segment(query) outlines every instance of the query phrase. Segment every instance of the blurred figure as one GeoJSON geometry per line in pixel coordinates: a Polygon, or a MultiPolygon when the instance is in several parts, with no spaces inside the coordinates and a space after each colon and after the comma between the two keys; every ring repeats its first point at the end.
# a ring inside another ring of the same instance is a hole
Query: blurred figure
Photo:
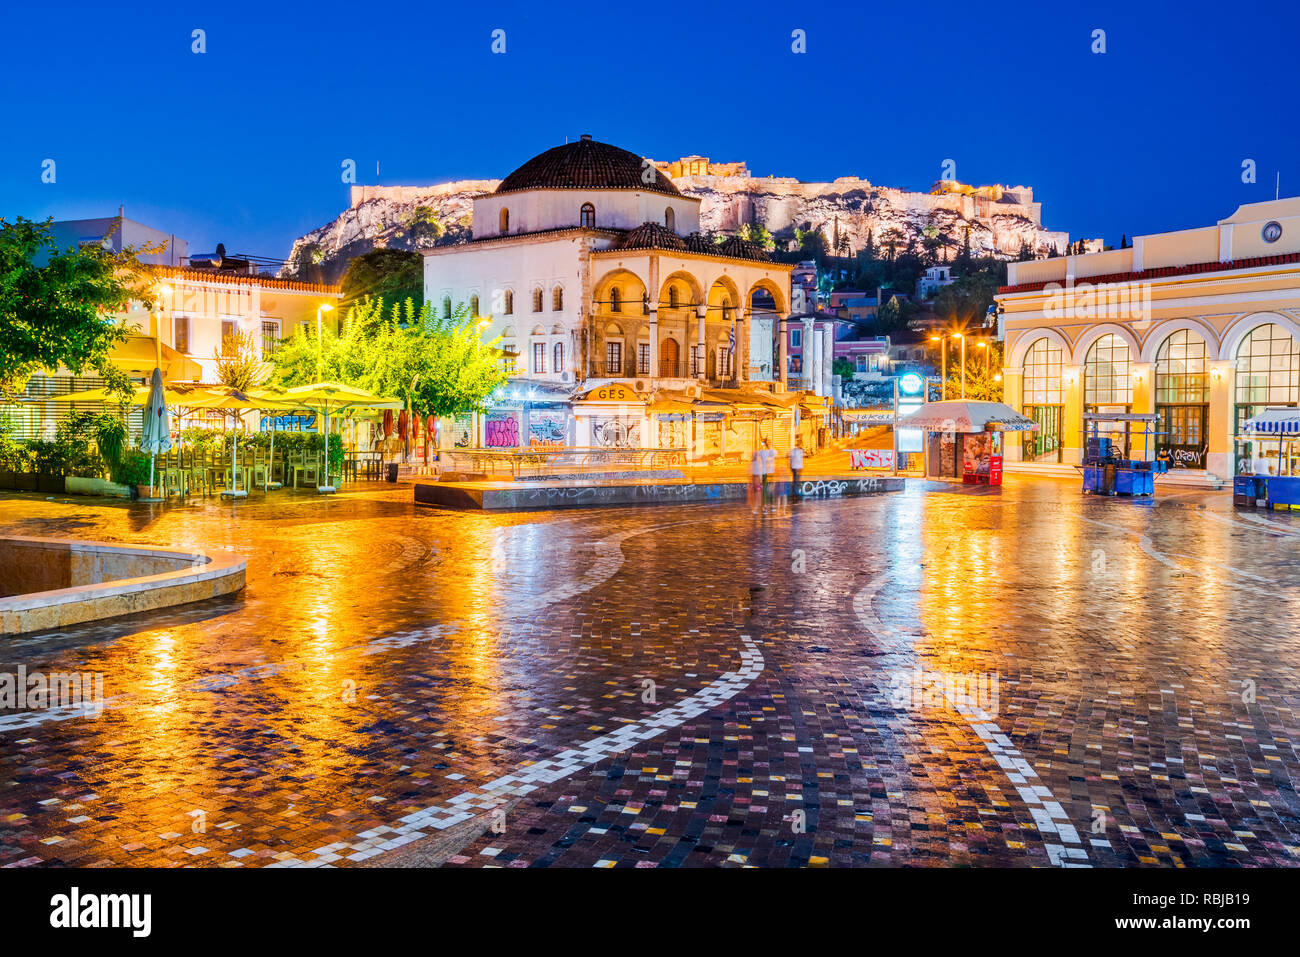
{"type": "Polygon", "coordinates": [[[750,480],[748,490],[748,499],[751,511],[758,514],[761,494],[761,488],[764,483],[763,472],[765,460],[762,448],[755,448],[751,460],[750,480]]]}
{"type": "Polygon", "coordinates": [[[804,451],[801,444],[801,438],[796,438],[796,443],[789,453],[789,464],[792,474],[792,481],[791,498],[797,500],[801,497],[800,485],[801,481],[801,475],[804,465],[804,451]]]}

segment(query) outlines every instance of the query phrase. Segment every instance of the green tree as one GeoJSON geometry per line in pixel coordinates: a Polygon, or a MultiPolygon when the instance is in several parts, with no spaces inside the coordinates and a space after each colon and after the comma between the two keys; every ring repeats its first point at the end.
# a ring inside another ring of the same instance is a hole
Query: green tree
{"type": "Polygon", "coordinates": [[[251,333],[240,330],[236,331],[223,337],[221,346],[214,351],[217,381],[224,385],[243,391],[263,383],[270,375],[271,365],[263,359],[259,343],[251,333]]]}
{"type": "Polygon", "coordinates": [[[423,257],[418,253],[405,250],[380,248],[352,259],[342,280],[344,309],[365,297],[381,298],[397,304],[411,298],[419,303],[423,298],[423,257]]]}
{"type": "Polygon", "coordinates": [[[111,318],[114,313],[124,312],[132,299],[153,305],[152,281],[147,269],[139,261],[136,249],[113,252],[97,244],[60,250],[51,233],[52,220],[37,222],[19,217],[13,224],[0,218],[0,393],[12,398],[23,391],[30,376],[43,368],[52,373],[64,366],[76,376],[91,368],[108,383],[108,387],[129,396],[130,380],[109,361],[110,352],[128,336],[124,324],[111,318]]]}
{"type": "Polygon", "coordinates": [[[417,308],[411,299],[387,307],[381,298],[365,298],[351,307],[339,333],[327,331],[319,339],[302,331],[284,343],[275,356],[275,380],[289,387],[325,378],[403,400],[408,409],[441,417],[467,411],[485,411],[488,397],[510,378],[495,342],[482,343],[479,324],[470,316],[467,304],[459,304],[446,320],[426,303],[417,308]]]}
{"type": "Polygon", "coordinates": [[[443,236],[445,231],[433,208],[428,206],[417,206],[407,224],[407,231],[417,247],[423,247],[435,245],[443,236]]]}

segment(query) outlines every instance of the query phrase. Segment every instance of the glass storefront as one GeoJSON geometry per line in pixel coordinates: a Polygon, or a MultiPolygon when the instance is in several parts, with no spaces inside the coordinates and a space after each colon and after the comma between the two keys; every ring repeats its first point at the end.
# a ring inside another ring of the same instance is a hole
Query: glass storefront
{"type": "Polygon", "coordinates": [[[1155,372],[1155,390],[1156,412],[1161,416],[1156,439],[1157,454],[1166,454],[1172,467],[1204,469],[1207,465],[1209,384],[1207,347],[1205,341],[1193,332],[1181,329],[1165,339],[1157,353],[1155,372]]]}
{"type": "MultiPolygon", "coordinates": [[[[1098,339],[1088,351],[1083,368],[1084,381],[1083,412],[1088,413],[1109,413],[1124,414],[1132,411],[1131,353],[1128,344],[1116,334],[1107,334],[1098,339]]],[[[1130,455],[1129,423],[1120,421],[1110,423],[1102,419],[1098,424],[1099,435],[1109,436],[1124,458],[1130,455]]]]}
{"type": "Polygon", "coordinates": [[[1022,391],[1022,413],[1039,424],[1039,430],[1023,433],[1022,457],[1026,461],[1061,461],[1062,453],[1064,399],[1062,381],[1063,351],[1045,338],[1034,341],[1026,353],[1023,368],[1022,391]]]}
{"type": "Polygon", "coordinates": [[[1252,437],[1243,432],[1242,423],[1271,406],[1295,406],[1300,404],[1300,347],[1285,329],[1275,324],[1266,324],[1253,329],[1243,340],[1237,352],[1234,403],[1234,444],[1237,474],[1290,474],[1285,445],[1280,450],[1278,441],[1252,437]]]}

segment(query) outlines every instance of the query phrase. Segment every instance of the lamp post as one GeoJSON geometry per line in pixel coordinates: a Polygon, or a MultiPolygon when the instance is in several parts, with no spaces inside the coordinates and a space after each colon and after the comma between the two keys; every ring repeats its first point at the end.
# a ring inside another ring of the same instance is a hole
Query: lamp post
{"type": "Polygon", "coordinates": [[[931,336],[930,341],[941,341],[941,401],[946,401],[946,350],[947,336],[931,336]]]}
{"type": "Polygon", "coordinates": [[[981,340],[976,343],[977,347],[985,351],[983,353],[985,356],[985,364],[986,382],[987,382],[989,371],[990,354],[991,350],[988,349],[988,344],[986,340],[981,340]]]}
{"type": "Polygon", "coordinates": [[[960,333],[953,333],[954,337],[960,340],[961,346],[960,352],[961,362],[961,397],[964,401],[966,397],[966,360],[965,362],[966,342],[965,337],[960,333]]]}

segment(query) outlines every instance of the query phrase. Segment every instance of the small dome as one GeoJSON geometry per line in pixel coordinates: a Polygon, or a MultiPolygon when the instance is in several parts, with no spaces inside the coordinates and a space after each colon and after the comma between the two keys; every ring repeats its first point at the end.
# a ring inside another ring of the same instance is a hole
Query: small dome
{"type": "Polygon", "coordinates": [[[759,245],[745,241],[736,236],[731,236],[716,247],[716,254],[734,258],[758,260],[765,261],[770,260],[769,254],[759,245]]]}
{"type": "Polygon", "coordinates": [[[612,145],[593,141],[589,135],[583,135],[578,141],[553,148],[532,158],[508,175],[495,190],[495,195],[531,189],[618,189],[656,192],[673,196],[682,195],[669,178],[655,167],[647,167],[642,157],[612,145]],[[643,180],[645,174],[650,182],[643,180]]]}
{"type": "Polygon", "coordinates": [[[652,222],[644,222],[643,224],[629,231],[618,244],[618,248],[627,249],[655,249],[686,250],[687,244],[675,232],[662,225],[652,222]]]}

